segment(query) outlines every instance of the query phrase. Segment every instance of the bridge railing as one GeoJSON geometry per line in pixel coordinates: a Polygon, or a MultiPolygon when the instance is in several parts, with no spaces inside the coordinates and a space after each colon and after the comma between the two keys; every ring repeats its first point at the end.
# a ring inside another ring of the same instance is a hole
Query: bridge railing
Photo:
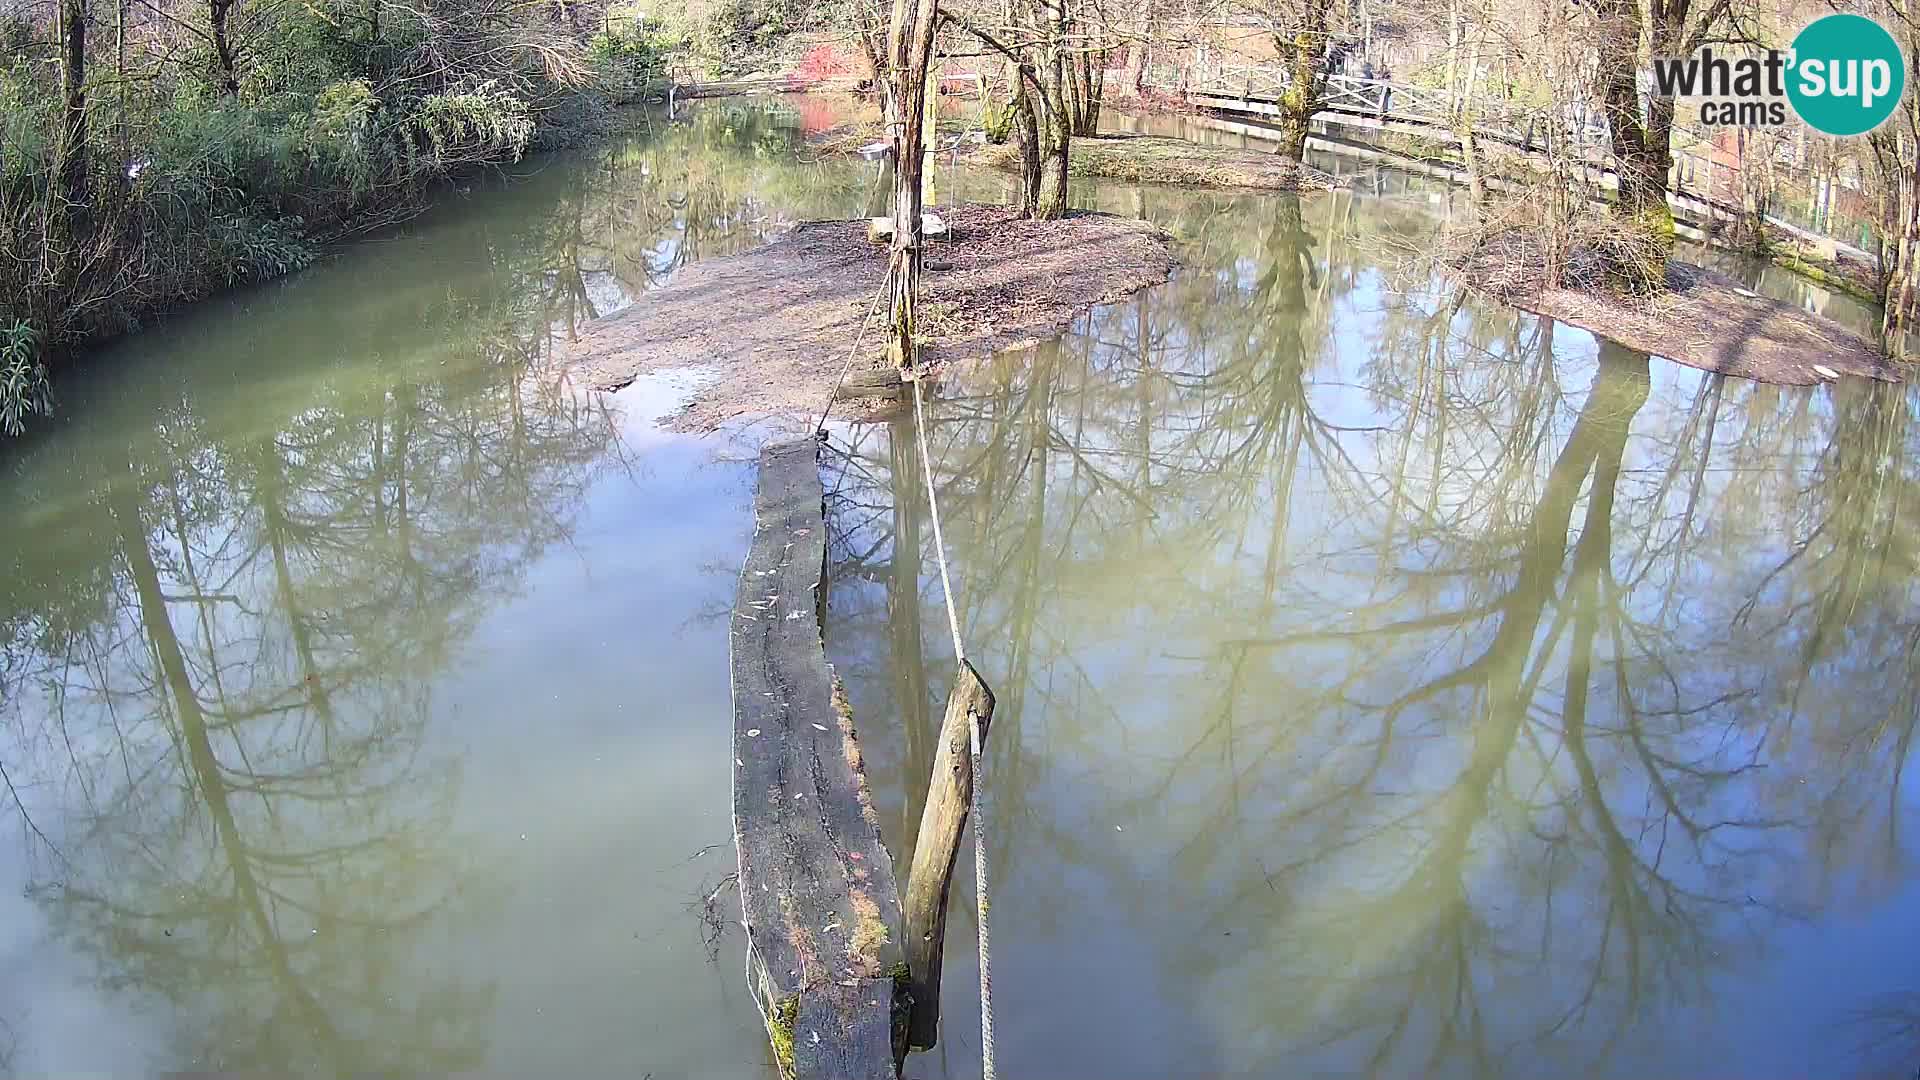
{"type": "MultiPolygon", "coordinates": [[[[1461,104],[1452,92],[1439,88],[1351,75],[1328,75],[1316,110],[1451,129],[1461,104]]],[[[1556,117],[1549,111],[1515,102],[1500,95],[1476,94],[1470,105],[1475,129],[1482,137],[1529,149],[1542,149],[1550,142],[1586,149],[1604,149],[1609,139],[1592,106],[1574,107],[1566,116],[1556,117]]],[[[1248,102],[1277,102],[1291,83],[1285,67],[1265,64],[1216,65],[1202,64],[1186,69],[1166,68],[1149,72],[1149,83],[1168,90],[1184,89],[1189,95],[1231,98],[1248,102]]]]}
{"type": "Polygon", "coordinates": [[[1205,93],[1251,100],[1277,100],[1290,83],[1285,69],[1271,65],[1249,64],[1225,64],[1204,61],[1189,72],[1187,90],[1191,93],[1205,93]]]}
{"type": "MultiPolygon", "coordinates": [[[[1481,141],[1502,143],[1527,152],[1554,152],[1576,158],[1585,168],[1611,169],[1613,162],[1610,134],[1595,103],[1577,100],[1563,112],[1531,106],[1496,94],[1478,93],[1471,102],[1472,127],[1481,141]]],[[[1450,91],[1384,80],[1337,74],[1328,76],[1315,113],[1334,114],[1371,127],[1430,130],[1449,137],[1457,126],[1459,101],[1450,91]]],[[[1242,103],[1225,108],[1273,116],[1290,80],[1284,67],[1268,64],[1222,65],[1202,62],[1182,69],[1160,69],[1148,74],[1185,80],[1160,84],[1170,91],[1184,89],[1189,101],[1217,106],[1222,98],[1242,103]]],[[[1742,214],[1742,208],[1714,201],[1714,171],[1729,167],[1705,154],[1676,147],[1676,173],[1672,196],[1722,214],[1742,214]],[[1684,180],[1701,164],[1709,171],[1704,192],[1688,192],[1684,180]]],[[[1855,247],[1769,215],[1767,220],[1794,236],[1832,242],[1848,253],[1865,255],[1855,247]]]]}

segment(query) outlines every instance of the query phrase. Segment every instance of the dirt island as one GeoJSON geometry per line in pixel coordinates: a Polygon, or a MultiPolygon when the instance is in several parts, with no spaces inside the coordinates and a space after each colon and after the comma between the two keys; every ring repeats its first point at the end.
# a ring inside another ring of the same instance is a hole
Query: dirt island
{"type": "MultiPolygon", "coordinates": [[[[672,369],[691,369],[701,380],[685,407],[668,421],[677,429],[707,430],[740,415],[818,412],[832,396],[885,275],[886,250],[869,240],[867,220],[802,222],[786,235],[750,252],[695,264],[624,311],[596,323],[568,351],[566,369],[572,378],[600,391],[624,386],[643,374],[672,369]]],[[[1054,221],[1025,220],[1006,208],[965,205],[950,213],[948,235],[928,241],[917,319],[923,332],[922,357],[930,371],[1052,338],[1089,309],[1167,280],[1175,264],[1171,237],[1145,221],[1082,211],[1054,221]]],[[[876,315],[851,363],[854,376],[885,369],[883,318],[876,315]]]]}
{"type": "Polygon", "coordinates": [[[1566,266],[1555,273],[1541,251],[1543,233],[1538,230],[1505,230],[1443,244],[1442,262],[1469,287],[1500,302],[1575,326],[1634,349],[1704,371],[1781,385],[1812,385],[1851,376],[1890,382],[1904,381],[1904,368],[1887,358],[1879,344],[1827,317],[1751,290],[1725,274],[1674,257],[1664,260],[1663,279],[1652,287],[1622,290],[1612,268],[1622,261],[1591,235],[1576,240],[1566,266]]]}

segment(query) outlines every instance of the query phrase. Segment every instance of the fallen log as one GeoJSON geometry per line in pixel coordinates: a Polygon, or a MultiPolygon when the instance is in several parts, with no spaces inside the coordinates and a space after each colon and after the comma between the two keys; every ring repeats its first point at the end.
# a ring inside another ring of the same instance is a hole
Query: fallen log
{"type": "Polygon", "coordinates": [[[777,1064],[785,1080],[896,1080],[905,1049],[906,1003],[901,914],[892,861],[882,843],[849,710],[827,663],[820,633],[824,604],[825,528],[815,440],[770,446],[760,453],[754,538],[739,581],[730,634],[734,721],[733,812],[750,986],[762,1014],[777,1064]]]}

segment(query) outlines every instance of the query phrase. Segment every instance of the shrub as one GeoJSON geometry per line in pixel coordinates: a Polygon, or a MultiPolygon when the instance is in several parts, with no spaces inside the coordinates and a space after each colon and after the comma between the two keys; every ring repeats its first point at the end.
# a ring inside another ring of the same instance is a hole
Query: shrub
{"type": "Polygon", "coordinates": [[[765,54],[788,33],[804,28],[818,14],[800,0],[664,0],[655,11],[664,24],[711,76],[717,77],[765,59],[765,54]]]}
{"type": "Polygon", "coordinates": [[[402,124],[402,131],[412,149],[427,156],[427,166],[436,171],[478,161],[517,159],[524,151],[533,134],[534,122],[525,102],[490,79],[462,90],[433,94],[422,99],[415,113],[402,124]]]}
{"type": "Polygon", "coordinates": [[[850,69],[837,48],[830,44],[822,42],[812,46],[795,66],[793,72],[794,80],[804,85],[816,83],[829,77],[847,73],[850,69]]]}
{"type": "Polygon", "coordinates": [[[0,328],[0,433],[17,436],[24,428],[24,420],[29,414],[50,415],[52,410],[51,394],[44,366],[38,357],[37,334],[29,324],[16,322],[0,328]]]}
{"type": "Polygon", "coordinates": [[[1482,219],[1451,234],[1442,245],[1444,260],[1471,275],[1477,286],[1499,297],[1524,297],[1552,287],[1643,296],[1662,288],[1667,245],[1656,230],[1623,220],[1608,210],[1589,207],[1582,201],[1555,198],[1537,190],[1524,197],[1505,199],[1489,208],[1482,219]]]}
{"type": "Polygon", "coordinates": [[[620,23],[614,23],[588,40],[587,56],[598,70],[604,87],[615,100],[628,100],[642,96],[666,77],[670,54],[681,45],[680,41],[643,17],[620,23]]]}
{"type": "MultiPolygon", "coordinates": [[[[511,0],[464,0],[459,4],[389,7],[378,40],[369,40],[362,23],[337,24],[306,5],[279,10],[269,33],[256,27],[240,68],[239,93],[225,95],[190,49],[134,54],[140,77],[91,91],[83,206],[57,196],[69,181],[58,143],[60,100],[52,66],[0,54],[0,432],[12,433],[51,405],[45,382],[48,357],[133,328],[148,315],[231,285],[281,275],[309,264],[322,244],[354,228],[391,221],[421,204],[434,183],[464,167],[519,158],[541,124],[580,94],[588,74],[577,40],[511,0]]],[[[634,19],[593,44],[598,59],[645,70],[663,65],[656,27],[634,19]]],[[[11,24],[0,17],[0,48],[10,42],[11,24]]]]}

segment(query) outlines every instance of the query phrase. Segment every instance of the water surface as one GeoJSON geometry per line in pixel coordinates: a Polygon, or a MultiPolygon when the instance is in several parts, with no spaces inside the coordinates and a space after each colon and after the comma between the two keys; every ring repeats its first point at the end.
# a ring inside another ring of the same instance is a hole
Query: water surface
{"type": "Polygon", "coordinates": [[[732,868],[725,616],[750,529],[751,429],[697,441],[666,436],[652,421],[679,402],[686,380],[658,380],[598,401],[576,394],[552,371],[553,352],[589,320],[632,302],[689,262],[755,245],[797,217],[842,211],[860,178],[796,163],[794,113],[707,109],[691,124],[477,180],[434,213],[280,283],[200,306],[110,349],[60,387],[62,419],[7,451],[0,495],[10,514],[0,557],[0,802],[0,1061],[24,1076],[230,1070],[265,1074],[766,1076],[768,1055],[734,955],[711,959],[699,904],[732,868]]]}
{"type": "MultiPolygon", "coordinates": [[[[960,373],[942,388],[929,428],[971,653],[1001,694],[991,761],[1001,1068],[1027,1076],[1907,1074],[1913,1066],[1911,797],[1901,783],[1914,721],[1913,402],[1898,390],[1782,390],[1719,380],[1439,289],[1407,270],[1456,202],[1445,190],[1333,160],[1354,191],[1308,199],[1076,184],[1078,203],[1159,221],[1180,236],[1187,265],[1169,285],[1093,313],[1061,341],[960,373]]],[[[688,440],[659,430],[697,372],[589,400],[559,379],[554,354],[590,320],[637,302],[688,263],[754,246],[801,218],[861,214],[876,190],[871,164],[809,160],[802,138],[845,119],[842,103],[704,104],[689,121],[473,182],[434,213],[283,282],[200,306],[115,346],[61,386],[62,418],[4,454],[0,595],[0,1061],[22,1075],[179,1072],[772,1076],[733,932],[712,939],[701,900],[732,917],[725,615],[749,530],[752,449],[773,424],[688,440]]],[[[850,685],[891,844],[907,838],[950,665],[911,428],[898,421],[835,429],[830,651],[850,685]]],[[[969,881],[962,872],[950,945],[947,1037],[909,1076],[977,1076],[969,881]]],[[[999,196],[1003,176],[939,174],[935,198],[999,196]]]]}
{"type": "MultiPolygon", "coordinates": [[[[1707,375],[1406,275],[1447,200],[1404,187],[1306,200],[1146,192],[1145,211],[1186,238],[1187,264],[1169,285],[1093,313],[1062,340],[963,374],[943,386],[927,428],[968,655],[999,693],[989,771],[999,1068],[1050,1076],[1907,1076],[1920,1061],[1915,798],[1904,781],[1920,702],[1920,465],[1914,398],[1900,387],[1777,388],[1707,375]]],[[[892,838],[908,843],[952,662],[910,417],[840,438],[832,645],[867,731],[905,729],[867,751],[900,786],[882,792],[892,838]]],[[[945,1044],[919,1064],[923,1077],[978,1075],[971,892],[964,861],[948,948],[945,1044]]]]}

